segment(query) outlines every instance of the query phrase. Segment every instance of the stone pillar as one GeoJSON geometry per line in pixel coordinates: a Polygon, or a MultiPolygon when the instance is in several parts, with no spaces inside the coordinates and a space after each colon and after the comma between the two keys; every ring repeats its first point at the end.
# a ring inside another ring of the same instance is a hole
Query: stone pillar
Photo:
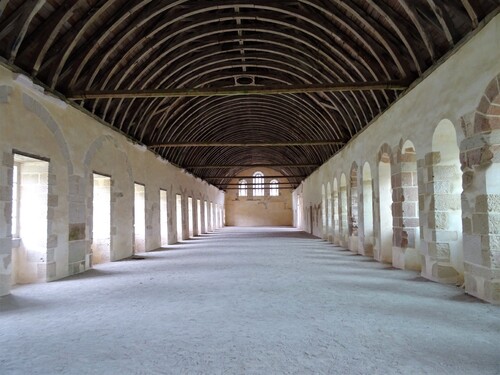
{"type": "Polygon", "coordinates": [[[354,163],[351,169],[349,181],[348,209],[348,231],[349,235],[348,248],[355,253],[359,252],[358,251],[358,233],[359,223],[358,206],[359,196],[358,189],[360,185],[358,178],[359,178],[358,168],[356,163],[354,163]]]}
{"type": "MultiPolygon", "coordinates": [[[[68,243],[68,274],[71,275],[82,272],[91,267],[90,244],[91,246],[92,220],[92,189],[88,189],[88,197],[86,193],[85,183],[92,184],[92,175],[89,176],[89,181],[86,181],[84,177],[77,175],[69,175],[68,216],[69,220],[68,224],[69,228],[68,243]],[[85,229],[88,228],[88,237],[85,229]]],[[[113,193],[113,180],[111,180],[111,190],[112,194],[111,199],[112,204],[116,198],[113,193]]],[[[113,226],[113,219],[111,219],[111,239],[116,230],[113,226]]]]}
{"type": "Polygon", "coordinates": [[[205,220],[205,201],[203,200],[202,199],[200,204],[201,212],[200,210],[201,224],[201,232],[202,234],[207,233],[207,230],[205,220]]]}
{"type": "Polygon", "coordinates": [[[176,195],[173,191],[172,185],[168,191],[167,189],[167,204],[168,226],[168,244],[171,245],[177,243],[176,211],[176,195]]]}
{"type": "Polygon", "coordinates": [[[182,240],[186,240],[190,238],[189,235],[189,217],[188,200],[188,196],[185,194],[183,194],[182,203],[182,240]]]}
{"type": "Polygon", "coordinates": [[[193,236],[198,236],[198,229],[199,231],[198,224],[198,215],[200,214],[198,211],[197,203],[197,199],[196,199],[193,194],[193,210],[192,208],[193,216],[193,236]]]}
{"type": "Polygon", "coordinates": [[[53,170],[52,164],[49,164],[48,176],[47,180],[48,184],[48,196],[47,219],[47,245],[45,263],[38,266],[41,268],[40,273],[44,273],[41,281],[49,281],[57,279],[56,266],[56,261],[55,252],[58,245],[59,238],[56,226],[54,222],[55,211],[59,205],[59,199],[56,176],[53,170]]]}
{"type": "Polygon", "coordinates": [[[422,193],[419,198],[420,200],[419,207],[421,211],[421,215],[426,217],[423,221],[423,243],[421,247],[421,252],[425,259],[422,269],[422,276],[431,280],[444,283],[460,283],[460,271],[452,264],[451,257],[452,251],[461,247],[461,229],[454,218],[461,213],[460,195],[454,192],[453,182],[461,172],[455,165],[440,165],[441,159],[440,151],[426,154],[424,162],[420,164],[422,171],[422,193]]]}
{"type": "Polygon", "coordinates": [[[393,232],[393,266],[402,269],[411,269],[417,271],[421,271],[421,265],[420,256],[418,248],[419,230],[418,199],[418,185],[416,161],[416,155],[413,147],[406,150],[400,150],[396,162],[392,167],[393,232]]]}
{"type": "Polygon", "coordinates": [[[333,243],[339,246],[340,242],[340,210],[339,205],[340,205],[338,193],[337,185],[335,185],[332,193],[333,203],[332,208],[333,206],[332,213],[332,221],[333,239],[333,243]]]}
{"type": "Polygon", "coordinates": [[[0,216],[0,296],[6,295],[10,293],[11,286],[12,258],[11,218],[12,214],[12,184],[13,162],[13,156],[11,152],[4,152],[2,154],[2,158],[0,166],[0,212],[2,213],[0,216]]]}
{"type": "Polygon", "coordinates": [[[348,248],[349,231],[348,218],[348,206],[347,185],[340,185],[339,192],[339,216],[340,224],[339,228],[340,236],[340,246],[348,248]]]}
{"type": "Polygon", "coordinates": [[[464,121],[463,126],[466,132],[466,139],[462,142],[460,148],[463,173],[463,192],[462,196],[463,212],[465,284],[466,292],[479,298],[500,305],[500,151],[500,75],[491,81],[484,94],[475,113],[472,121],[464,121]]]}

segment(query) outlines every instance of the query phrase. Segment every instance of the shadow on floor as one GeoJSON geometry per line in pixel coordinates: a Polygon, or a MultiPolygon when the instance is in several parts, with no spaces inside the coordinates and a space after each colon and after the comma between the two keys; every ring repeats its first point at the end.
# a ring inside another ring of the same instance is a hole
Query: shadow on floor
{"type": "Polygon", "coordinates": [[[20,297],[15,295],[15,289],[11,294],[4,296],[0,297],[0,313],[5,313],[15,311],[25,310],[29,309],[31,311],[37,308],[42,307],[47,305],[47,303],[41,300],[29,299],[25,297],[20,297]]]}
{"type": "MultiPolygon", "coordinates": [[[[57,284],[66,282],[70,281],[79,280],[90,279],[102,277],[110,277],[123,274],[127,274],[127,272],[118,271],[114,270],[112,271],[108,270],[104,270],[97,268],[92,268],[79,274],[69,276],[62,279],[57,280],[50,282],[57,284]]],[[[99,268],[99,265],[95,266],[99,268]]]]}

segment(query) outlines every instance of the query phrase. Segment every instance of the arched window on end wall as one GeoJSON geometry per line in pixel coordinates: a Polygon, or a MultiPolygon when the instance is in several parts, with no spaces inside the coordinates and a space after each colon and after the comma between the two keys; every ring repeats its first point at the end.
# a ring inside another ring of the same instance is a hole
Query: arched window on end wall
{"type": "Polygon", "coordinates": [[[270,181],[270,196],[279,196],[279,185],[278,181],[274,179],[270,181]]]}
{"type": "Polygon", "coordinates": [[[245,197],[247,196],[247,181],[245,180],[241,180],[240,179],[239,184],[238,196],[245,197]]]}
{"type": "Polygon", "coordinates": [[[264,196],[264,174],[261,172],[255,172],[253,175],[253,196],[264,196]]]}

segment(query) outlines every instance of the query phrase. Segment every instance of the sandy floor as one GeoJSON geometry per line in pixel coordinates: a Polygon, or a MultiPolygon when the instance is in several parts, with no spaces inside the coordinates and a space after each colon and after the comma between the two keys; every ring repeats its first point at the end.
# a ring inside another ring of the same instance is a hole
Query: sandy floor
{"type": "Polygon", "coordinates": [[[160,251],[147,253],[144,260],[125,261],[102,265],[84,274],[53,283],[16,287],[10,296],[0,298],[0,374],[440,374],[500,374],[500,309],[465,295],[461,289],[425,281],[415,273],[396,270],[291,229],[256,229],[227,228],[219,232],[160,251]]]}

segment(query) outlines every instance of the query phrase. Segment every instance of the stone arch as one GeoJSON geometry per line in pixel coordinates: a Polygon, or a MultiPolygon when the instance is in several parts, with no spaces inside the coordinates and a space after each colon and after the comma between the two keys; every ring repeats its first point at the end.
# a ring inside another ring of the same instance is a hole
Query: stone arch
{"type": "Polygon", "coordinates": [[[376,201],[377,210],[378,234],[374,251],[374,257],[380,261],[392,264],[393,225],[392,206],[392,174],[391,170],[392,152],[391,147],[387,144],[383,144],[378,153],[378,193],[376,201]]]}
{"type": "Polygon", "coordinates": [[[495,303],[500,303],[500,280],[498,276],[500,269],[500,251],[498,247],[500,240],[499,230],[500,222],[500,157],[500,73],[490,81],[481,98],[474,114],[474,121],[470,131],[460,146],[460,156],[463,173],[462,214],[463,220],[463,242],[465,286],[466,292],[479,298],[495,303]]]}
{"type": "Polygon", "coordinates": [[[68,176],[73,175],[73,165],[70,152],[67,143],[63,134],[59,126],[50,113],[41,103],[34,98],[30,96],[23,92],[23,103],[26,109],[35,114],[47,127],[53,134],[59,147],[62,154],[65,159],[67,164],[68,176]]]}
{"type": "Polygon", "coordinates": [[[365,162],[362,169],[362,217],[363,229],[361,235],[362,250],[364,255],[373,255],[374,237],[373,210],[373,182],[370,164],[365,162]]]}
{"type": "Polygon", "coordinates": [[[110,135],[102,135],[95,139],[88,148],[83,159],[85,177],[82,186],[86,200],[87,213],[86,218],[86,225],[88,236],[86,250],[86,266],[89,267],[89,260],[93,217],[91,208],[93,199],[92,178],[94,171],[111,176],[111,233],[110,256],[111,262],[132,255],[133,251],[133,225],[134,180],[131,166],[126,152],[120,143],[110,135]],[[98,160],[97,158],[102,152],[103,156],[98,160]]]}
{"type": "Polygon", "coordinates": [[[423,237],[425,241],[421,246],[424,259],[421,275],[429,279],[445,283],[455,283],[462,284],[463,274],[463,268],[461,194],[462,189],[460,163],[456,129],[453,123],[447,119],[442,119],[435,128],[432,139],[432,152],[425,155],[422,186],[427,187],[423,193],[421,205],[426,219],[422,221],[423,237]]]}
{"type": "MultiPolygon", "coordinates": [[[[53,159],[49,164],[49,177],[48,190],[49,202],[47,216],[47,253],[44,264],[45,268],[44,272],[46,281],[54,280],[64,276],[82,271],[83,269],[79,268],[75,270],[68,268],[66,251],[68,242],[72,238],[67,234],[72,232],[72,214],[67,214],[79,209],[78,205],[72,197],[79,193],[73,188],[74,168],[68,145],[63,133],[59,125],[46,107],[35,98],[23,92],[22,97],[24,106],[28,111],[33,113],[50,132],[57,145],[60,154],[64,162],[60,163],[63,169],[65,165],[66,173],[64,177],[67,188],[64,190],[59,182],[61,172],[56,171],[53,159]],[[69,223],[69,227],[63,231],[59,230],[55,224],[57,217],[56,211],[59,211],[59,215],[65,215],[69,223]],[[67,203],[67,209],[63,206],[67,203]]],[[[68,246],[71,252],[71,241],[68,246]]],[[[42,268],[39,265],[39,273],[42,268]]]]}

